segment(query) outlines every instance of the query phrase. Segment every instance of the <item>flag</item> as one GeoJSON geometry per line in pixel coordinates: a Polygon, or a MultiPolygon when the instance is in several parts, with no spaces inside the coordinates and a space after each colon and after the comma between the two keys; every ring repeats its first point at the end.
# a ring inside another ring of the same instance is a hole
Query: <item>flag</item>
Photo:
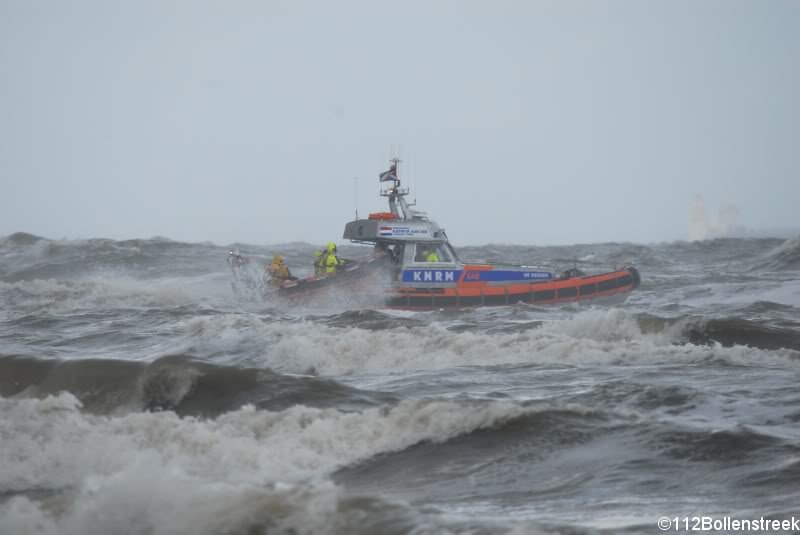
{"type": "Polygon", "coordinates": [[[393,180],[394,182],[399,180],[396,174],[396,165],[392,165],[388,171],[384,172],[379,175],[379,181],[381,182],[393,180]]]}

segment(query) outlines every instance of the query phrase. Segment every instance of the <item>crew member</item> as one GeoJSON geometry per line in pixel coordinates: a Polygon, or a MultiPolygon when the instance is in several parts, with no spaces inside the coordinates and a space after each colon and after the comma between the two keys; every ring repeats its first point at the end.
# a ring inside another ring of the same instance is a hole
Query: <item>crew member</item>
{"type": "Polygon", "coordinates": [[[266,270],[271,277],[269,283],[274,286],[282,286],[284,282],[292,278],[289,269],[285,264],[282,257],[278,255],[275,255],[270,266],[266,270]]]}
{"type": "Polygon", "coordinates": [[[314,263],[313,261],[314,269],[314,274],[317,276],[324,274],[325,270],[325,262],[327,254],[320,250],[316,250],[314,253],[314,263]]]}
{"type": "Polygon", "coordinates": [[[334,242],[328,242],[325,257],[324,263],[325,269],[325,273],[329,275],[331,274],[335,274],[338,266],[342,265],[346,262],[337,256],[337,250],[336,246],[334,242]]]}
{"type": "Polygon", "coordinates": [[[396,264],[400,264],[401,253],[401,249],[399,245],[393,245],[387,249],[387,255],[391,263],[396,264]]]}
{"type": "Polygon", "coordinates": [[[426,251],[425,259],[426,257],[426,262],[440,262],[439,257],[435,250],[430,250],[430,249],[426,251]]]}

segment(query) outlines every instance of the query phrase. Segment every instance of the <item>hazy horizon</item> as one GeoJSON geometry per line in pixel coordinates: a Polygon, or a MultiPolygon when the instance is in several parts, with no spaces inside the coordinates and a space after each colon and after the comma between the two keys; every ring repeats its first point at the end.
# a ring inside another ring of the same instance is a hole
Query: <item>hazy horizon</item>
{"type": "MultiPolygon", "coordinates": [[[[751,239],[758,240],[762,239],[791,240],[800,239],[800,229],[779,229],[775,231],[757,232],[742,236],[717,236],[706,238],[702,240],[693,240],[682,238],[671,240],[637,241],[622,240],[618,241],[575,242],[571,243],[563,242],[503,242],[493,241],[482,243],[472,243],[450,240],[453,246],[457,248],[467,247],[474,248],[499,246],[504,247],[560,247],[620,244],[643,245],[660,245],[684,242],[723,240],[730,239],[751,239]]],[[[113,237],[101,235],[90,237],[72,236],[45,236],[22,231],[18,231],[0,236],[0,240],[9,238],[14,235],[23,234],[29,235],[49,241],[64,242],[79,242],[89,240],[110,240],[119,242],[140,240],[144,241],[157,240],[164,240],[170,242],[213,246],[218,247],[273,247],[289,245],[305,245],[318,248],[323,248],[328,241],[297,240],[273,242],[254,242],[241,240],[228,242],[222,242],[210,240],[183,240],[161,235],[145,236],[113,237]]],[[[340,245],[346,245],[372,247],[368,244],[353,243],[338,236],[329,239],[340,245]]]]}
{"type": "Polygon", "coordinates": [[[705,200],[700,236],[791,232],[800,227],[796,204],[800,196],[800,4],[788,1],[560,2],[413,2],[401,5],[382,2],[172,2],[108,3],[97,0],[67,3],[0,0],[0,237],[21,231],[54,239],[145,239],[154,235],[187,242],[274,244],[341,242],[342,229],[356,212],[354,178],[358,178],[358,215],[387,209],[376,178],[394,154],[403,158],[402,177],[423,210],[446,229],[455,244],[583,244],[607,242],[655,243],[689,239],[696,195],[705,200]]]}

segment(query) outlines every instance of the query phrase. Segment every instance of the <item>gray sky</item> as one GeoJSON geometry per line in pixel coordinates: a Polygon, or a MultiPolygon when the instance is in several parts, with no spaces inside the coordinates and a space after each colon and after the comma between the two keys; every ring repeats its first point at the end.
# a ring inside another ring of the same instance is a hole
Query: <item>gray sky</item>
{"type": "Polygon", "coordinates": [[[20,230],[56,238],[167,236],[177,240],[263,243],[340,240],[343,226],[354,214],[354,176],[359,178],[359,214],[386,207],[378,195],[377,174],[386,169],[391,147],[403,147],[405,182],[416,189],[419,206],[446,228],[454,244],[507,243],[542,244],[686,239],[690,206],[695,194],[703,194],[709,212],[724,204],[737,204],[747,228],[800,227],[800,1],[500,1],[460,2],[94,1],[0,0],[0,236],[20,230]]]}

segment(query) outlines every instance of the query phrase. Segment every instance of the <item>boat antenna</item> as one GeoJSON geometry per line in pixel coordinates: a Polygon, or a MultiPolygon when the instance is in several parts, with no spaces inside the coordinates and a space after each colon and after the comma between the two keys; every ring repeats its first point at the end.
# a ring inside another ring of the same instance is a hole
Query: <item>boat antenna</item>
{"type": "Polygon", "coordinates": [[[417,172],[416,174],[417,166],[416,161],[414,161],[413,166],[413,174],[414,196],[414,206],[416,206],[417,202],[417,172]]]}
{"type": "Polygon", "coordinates": [[[358,220],[358,192],[357,177],[354,177],[355,208],[355,220],[358,220]]]}

